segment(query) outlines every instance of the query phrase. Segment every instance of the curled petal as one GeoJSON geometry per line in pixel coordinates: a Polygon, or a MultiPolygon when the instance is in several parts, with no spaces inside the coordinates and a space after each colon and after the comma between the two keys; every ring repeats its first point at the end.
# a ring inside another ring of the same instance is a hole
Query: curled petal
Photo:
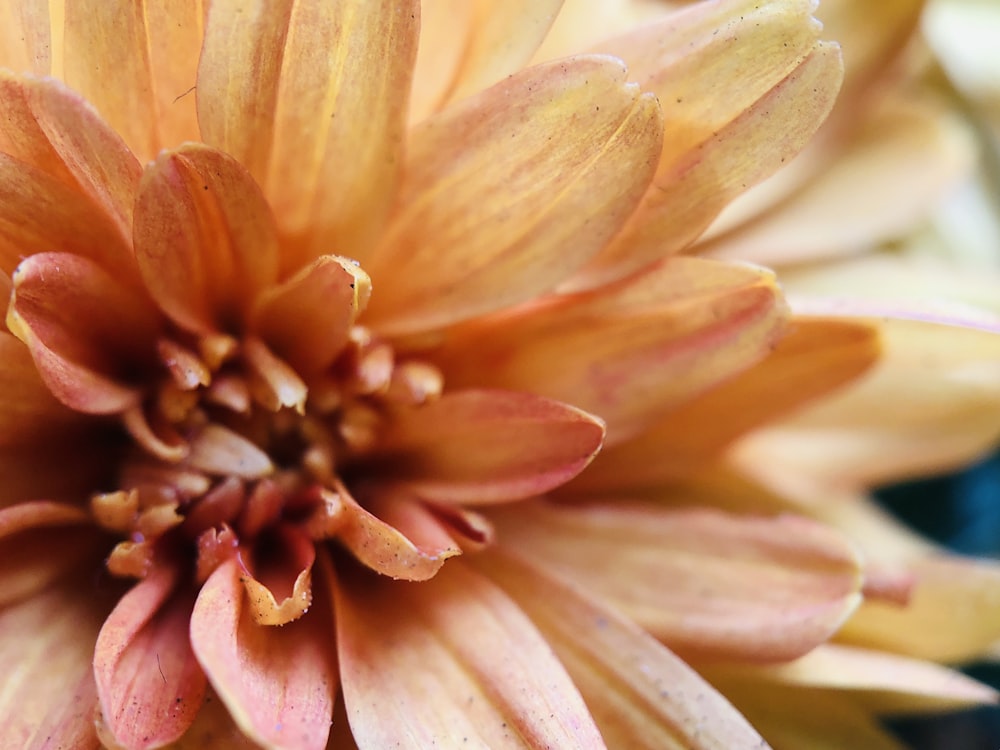
{"type": "Polygon", "coordinates": [[[392,202],[401,164],[407,102],[419,24],[419,3],[414,0],[346,0],[338,2],[273,2],[250,7],[240,0],[211,3],[198,75],[198,115],[206,142],[231,154],[247,167],[265,191],[287,243],[283,249],[282,270],[286,275],[327,252],[359,258],[382,228],[392,202]]]}
{"type": "Polygon", "coordinates": [[[279,628],[259,625],[253,620],[240,579],[242,574],[237,559],[231,558],[219,566],[202,587],[192,614],[190,635],[192,647],[211,684],[242,731],[256,742],[270,747],[321,750],[326,746],[337,688],[337,674],[330,646],[333,636],[328,599],[320,599],[307,616],[279,628]]]}
{"type": "Polygon", "coordinates": [[[360,562],[379,573],[395,579],[422,581],[433,577],[448,558],[461,554],[461,548],[452,536],[448,527],[417,498],[402,490],[378,490],[363,509],[345,490],[340,495],[343,506],[343,514],[336,535],[360,562]]]}
{"type": "Polygon", "coordinates": [[[104,722],[110,734],[120,743],[131,748],[148,748],[157,747],[179,738],[192,723],[201,705],[207,682],[192,653],[187,627],[193,603],[193,593],[178,587],[178,574],[166,566],[156,565],[149,576],[137,583],[119,602],[102,628],[95,648],[94,669],[104,722]]]}
{"type": "Polygon", "coordinates": [[[488,515],[497,523],[498,538],[513,549],[522,550],[540,565],[551,565],[639,623],[685,656],[725,657],[755,661],[784,660],[800,656],[830,638],[861,601],[862,574],[857,553],[843,536],[818,523],[795,517],[761,518],[741,517],[707,509],[671,510],[652,504],[617,503],[557,506],[533,501],[502,512],[495,510],[488,515]]]}
{"type": "Polygon", "coordinates": [[[14,275],[14,291],[7,314],[7,325],[28,347],[45,383],[57,398],[70,407],[86,413],[116,413],[136,404],[141,394],[133,382],[137,373],[149,369],[155,363],[155,346],[162,324],[156,309],[142,292],[124,284],[96,263],[85,258],[63,253],[45,253],[32,256],[21,263],[14,275]]]}
{"type": "Polygon", "coordinates": [[[577,475],[592,459],[601,444],[605,428],[599,420],[573,407],[528,394],[500,391],[468,390],[449,393],[437,401],[399,413],[385,428],[372,461],[385,468],[386,476],[402,480],[418,494],[431,500],[472,504],[501,502],[544,493],[577,475]]]}
{"type": "Polygon", "coordinates": [[[438,327],[523,302],[555,286],[602,248],[632,210],[651,178],[662,139],[662,122],[656,100],[625,81],[627,73],[619,59],[589,55],[527,69],[421,123],[412,134],[399,212],[373,258],[364,265],[380,285],[367,314],[378,330],[405,334],[438,327]]]}
{"type": "Polygon", "coordinates": [[[603,418],[608,426],[608,444],[616,444],[646,429],[666,413],[752,365],[769,353],[784,330],[787,311],[770,271],[743,265],[727,265],[694,258],[674,258],[641,276],[596,292],[553,299],[549,305],[470,323],[449,336],[441,354],[446,381],[454,386],[473,384],[526,391],[569,403],[603,418]]]}
{"type": "Polygon", "coordinates": [[[284,625],[297,619],[307,612],[312,603],[312,569],[315,558],[315,550],[312,541],[302,533],[282,524],[276,530],[254,545],[250,570],[244,564],[241,580],[247,592],[247,604],[255,622],[259,625],[284,625]]]}
{"type": "Polygon", "coordinates": [[[153,298],[178,325],[202,335],[239,330],[246,324],[252,302],[262,290],[277,282],[279,257],[276,234],[269,206],[248,172],[232,157],[197,143],[162,152],[145,170],[136,203],[134,233],[135,251],[142,277],[153,298]]]}
{"type": "Polygon", "coordinates": [[[454,562],[432,580],[418,585],[371,578],[354,569],[338,577],[336,592],[337,638],[346,707],[354,737],[362,748],[384,748],[397,746],[459,748],[466,746],[516,748],[574,748],[602,750],[605,746],[579,694],[543,639],[513,601],[485,579],[454,562]]]}

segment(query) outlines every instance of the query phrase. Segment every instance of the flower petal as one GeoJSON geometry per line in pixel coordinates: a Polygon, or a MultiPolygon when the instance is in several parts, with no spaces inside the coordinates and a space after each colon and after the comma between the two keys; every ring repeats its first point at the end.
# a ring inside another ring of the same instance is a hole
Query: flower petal
{"type": "Polygon", "coordinates": [[[1000,429],[1000,325],[979,325],[975,319],[954,319],[954,324],[933,314],[930,320],[906,320],[898,315],[926,313],[924,305],[882,310],[866,308],[844,300],[817,309],[853,312],[880,330],[884,343],[884,356],[868,376],[846,389],[804,409],[791,418],[746,437],[735,447],[740,464],[768,472],[770,457],[780,455],[783,471],[804,474],[835,487],[865,487],[948,470],[968,463],[995,446],[1000,429]]]}
{"type": "Polygon", "coordinates": [[[340,493],[344,518],[336,533],[337,539],[346,546],[359,561],[379,573],[395,579],[422,581],[432,578],[448,558],[461,554],[461,549],[445,525],[419,499],[400,489],[393,488],[376,491],[371,498],[366,499],[366,509],[345,492],[340,493]]]}
{"type": "Polygon", "coordinates": [[[247,592],[247,604],[255,622],[259,625],[282,626],[299,618],[308,611],[313,601],[312,586],[312,570],[315,559],[315,548],[311,539],[298,529],[282,524],[254,544],[250,559],[239,558],[244,565],[241,580],[247,592]]]}
{"type": "Polygon", "coordinates": [[[555,286],[601,248],[632,210],[651,178],[662,137],[662,125],[657,100],[625,82],[627,73],[619,60],[591,55],[539,66],[523,71],[423,122],[412,134],[399,212],[375,256],[364,264],[379,286],[367,315],[380,331],[407,333],[440,326],[522,302],[555,286]]]}
{"type": "Polygon", "coordinates": [[[608,289],[556,299],[544,306],[471,323],[452,332],[440,355],[445,378],[453,387],[473,384],[532,392],[571,404],[601,417],[608,423],[608,443],[616,444],[649,427],[666,413],[760,360],[772,349],[785,324],[785,309],[772,274],[762,269],[708,262],[697,258],[673,258],[647,273],[608,289]]]}
{"type": "Polygon", "coordinates": [[[371,281],[366,273],[347,259],[336,256],[322,256],[281,284],[264,291],[257,300],[252,315],[251,327],[268,345],[272,351],[303,375],[316,373],[329,366],[347,343],[349,333],[357,315],[364,310],[371,292],[371,281]]]}
{"type": "Polygon", "coordinates": [[[974,159],[974,147],[962,125],[945,115],[941,108],[908,100],[887,104],[858,131],[848,146],[837,151],[837,159],[806,185],[801,185],[784,203],[748,226],[743,226],[699,246],[699,252],[722,258],[742,259],[765,264],[793,264],[858,253],[899,237],[915,228],[969,170],[974,159]],[[894,196],[878,211],[871,211],[872,203],[887,195],[894,196]],[[912,158],[914,153],[921,153],[919,161],[912,158]]]}
{"type": "Polygon", "coordinates": [[[191,643],[199,662],[240,729],[257,743],[278,748],[325,748],[337,689],[337,677],[331,650],[332,626],[323,609],[330,605],[322,600],[304,617],[280,628],[255,624],[247,605],[238,562],[232,558],[219,566],[206,582],[197,599],[191,619],[191,643]]]}
{"type": "Polygon", "coordinates": [[[251,9],[239,0],[211,3],[197,92],[199,119],[206,141],[235,156],[255,176],[273,206],[282,234],[293,241],[284,259],[283,272],[292,272],[320,255],[332,252],[359,258],[381,229],[392,202],[400,166],[410,77],[416,52],[419,9],[417,0],[346,0],[335,2],[285,0],[251,9]]]}
{"type": "Polygon", "coordinates": [[[699,471],[718,459],[731,443],[754,428],[779,418],[849,382],[868,370],[876,360],[880,352],[878,330],[864,322],[843,319],[798,317],[793,319],[792,330],[762,362],[725,383],[683,404],[633,440],[604,449],[589,468],[566,490],[587,493],[633,490],[653,487],[699,471]]]}
{"type": "Polygon", "coordinates": [[[64,76],[67,84],[93,104],[143,161],[154,157],[160,148],[199,138],[192,89],[195,85],[204,14],[201,0],[145,0],[142,5],[126,0],[75,0],[65,5],[64,76]]]}
{"type": "Polygon", "coordinates": [[[550,565],[619,609],[683,655],[766,661],[790,659],[802,655],[829,638],[859,603],[862,578],[856,550],[841,535],[815,522],[789,516],[774,518],[739,517],[707,509],[669,510],[655,504],[608,504],[557,506],[535,501],[506,511],[493,510],[488,516],[497,523],[498,538],[511,548],[522,550],[540,565],[550,565]]]}
{"type": "Polygon", "coordinates": [[[0,663],[5,664],[3,685],[0,689],[0,723],[3,727],[3,741],[16,748],[73,748],[77,750],[96,750],[102,746],[94,730],[94,714],[97,698],[92,667],[93,645],[104,616],[105,597],[95,596],[92,582],[73,579],[0,611],[0,663]]]}
{"type": "Polygon", "coordinates": [[[0,67],[19,73],[31,73],[38,76],[50,75],[52,71],[50,56],[52,52],[50,14],[48,2],[0,3],[0,67]]]}
{"type": "Polygon", "coordinates": [[[206,680],[192,653],[187,626],[193,602],[193,593],[178,587],[178,572],[165,566],[155,566],[150,575],[136,584],[119,602],[102,627],[95,646],[94,669],[105,727],[120,744],[136,749],[157,747],[180,737],[192,723],[200,708],[206,688],[206,680]]]}
{"type": "Polygon", "coordinates": [[[864,704],[882,713],[896,713],[926,710],[942,711],[997,702],[998,695],[995,690],[954,670],[929,662],[895,655],[883,652],[833,644],[824,644],[791,663],[762,666],[730,665],[708,666],[704,670],[715,684],[742,683],[748,688],[764,683],[853,691],[864,704]]]}
{"type": "Polygon", "coordinates": [[[29,257],[20,264],[13,278],[14,289],[7,315],[8,328],[27,345],[44,382],[57,398],[69,407],[87,413],[116,413],[136,404],[140,396],[134,378],[155,361],[155,346],[162,324],[157,310],[143,293],[121,281],[99,265],[85,258],[64,253],[41,253],[29,257]]]}
{"type": "Polygon", "coordinates": [[[522,0],[500,3],[489,0],[442,0],[425,2],[421,3],[420,41],[416,63],[410,120],[416,122],[454,101],[486,88],[523,67],[531,58],[546,35],[559,11],[563,0],[522,0]]]}
{"type": "Polygon", "coordinates": [[[471,558],[476,567],[503,587],[513,597],[554,648],[590,708],[606,742],[612,747],[639,750],[759,750],[767,748],[760,736],[732,706],[684,662],[633,623],[587,597],[580,590],[560,579],[551,571],[517,556],[511,549],[471,558]]]}
{"type": "Polygon", "coordinates": [[[487,580],[455,563],[427,582],[418,585],[388,581],[350,571],[339,577],[336,595],[338,644],[345,701],[353,733],[361,750],[374,750],[396,746],[454,748],[605,748],[576,688],[537,631],[512,601],[487,580]]]}
{"type": "MultiPolygon", "coordinates": [[[[139,163],[115,131],[104,122],[90,105],[55,79],[23,79],[0,70],[0,150],[39,169],[81,191],[105,212],[127,245],[131,235],[133,205],[141,174],[139,163]]],[[[126,273],[125,257],[121,268],[111,269],[126,273]]]]}
{"type": "MultiPolygon", "coordinates": [[[[711,64],[698,58],[682,59],[682,69],[701,63],[710,79],[704,80],[671,68],[663,71],[663,80],[671,85],[659,94],[663,102],[690,101],[694,124],[673,121],[670,110],[665,112],[672,136],[666,139],[653,186],[619,235],[566,286],[575,289],[591,287],[622,277],[692,243],[730,200],[754,184],[767,177],[801,149],[829,113],[840,84],[843,66],[837,46],[818,42],[804,58],[792,45],[790,56],[783,46],[784,25],[751,20],[752,12],[743,18],[749,29],[735,22],[726,35],[720,34],[722,48],[709,48],[711,64]],[[771,51],[777,50],[775,61],[758,49],[750,29],[764,30],[771,51]],[[759,80],[754,75],[749,86],[744,68],[756,71],[758,58],[779,63],[772,71],[765,67],[759,80]],[[725,42],[732,34],[754,41],[733,57],[725,42]],[[730,95],[728,85],[720,92],[720,80],[744,89],[756,99],[748,104],[744,95],[730,95]],[[675,82],[681,82],[679,90],[673,90],[675,82]]],[[[808,10],[811,2],[788,3],[808,10]]],[[[805,18],[792,16],[798,26],[805,18]]]]}
{"type": "Polygon", "coordinates": [[[102,541],[100,533],[86,527],[89,517],[81,507],[47,501],[29,501],[0,509],[0,607],[34,595],[81,564],[85,560],[94,559],[102,541]]]}
{"type": "Polygon", "coordinates": [[[239,331],[246,321],[255,296],[277,281],[279,258],[277,239],[270,210],[262,194],[245,169],[228,155],[199,144],[190,144],[161,153],[145,172],[136,205],[134,238],[136,255],[146,286],[161,308],[180,326],[199,334],[239,331]]]}
{"type": "Polygon", "coordinates": [[[592,459],[601,444],[604,431],[600,421],[572,407],[527,394],[500,391],[470,390],[452,392],[429,404],[403,412],[387,425],[380,438],[375,458],[387,477],[401,479],[426,499],[469,504],[501,502],[543,493],[577,475],[592,459]]]}

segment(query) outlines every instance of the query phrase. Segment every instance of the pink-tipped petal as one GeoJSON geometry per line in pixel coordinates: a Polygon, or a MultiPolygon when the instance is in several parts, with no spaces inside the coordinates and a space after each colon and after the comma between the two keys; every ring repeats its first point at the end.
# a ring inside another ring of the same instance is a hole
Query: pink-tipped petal
{"type": "Polygon", "coordinates": [[[441,354],[445,380],[453,387],[472,384],[525,391],[566,402],[601,417],[608,424],[608,445],[619,443],[647,429],[671,410],[746,369],[770,353],[786,326],[787,310],[771,272],[750,266],[721,264],[694,258],[674,258],[642,275],[603,290],[551,300],[546,306],[470,323],[450,336],[441,354]]]}
{"type": "Polygon", "coordinates": [[[432,403],[402,412],[385,427],[373,460],[391,476],[405,481],[417,494],[432,500],[473,504],[502,502],[544,493],[576,476],[592,459],[602,443],[604,428],[600,421],[575,408],[532,395],[504,391],[470,390],[453,392],[432,403]]]}
{"type": "Polygon", "coordinates": [[[232,157],[201,144],[190,144],[161,153],[145,170],[136,205],[134,236],[136,255],[142,275],[152,297],[177,324],[193,332],[203,334],[239,332],[246,323],[253,300],[263,290],[277,281],[279,258],[277,239],[270,209],[250,174],[232,157]]]}
{"type": "Polygon", "coordinates": [[[148,577],[138,582],[119,602],[102,627],[95,646],[94,670],[104,723],[109,733],[120,743],[131,750],[159,747],[180,737],[192,723],[200,708],[206,688],[206,680],[193,654],[188,635],[188,624],[194,597],[178,580],[178,572],[165,566],[156,566],[148,577]]]}
{"type": "Polygon", "coordinates": [[[375,328],[394,333],[407,333],[439,327],[522,302],[554,287],[595,254],[619,228],[649,184],[662,140],[661,114],[656,100],[629,83],[622,61],[602,56],[583,56],[527,69],[423,122],[411,134],[405,177],[394,222],[372,259],[364,265],[379,286],[367,314],[375,328]]]}
{"type": "Polygon", "coordinates": [[[419,3],[414,0],[279,1],[250,7],[240,0],[212,2],[198,77],[197,95],[199,119],[206,142],[235,156],[254,175],[274,209],[282,235],[289,240],[283,258],[282,272],[293,272],[318,256],[332,252],[359,258],[380,232],[393,200],[402,154],[408,93],[419,27],[419,3]]]}
{"type": "Polygon", "coordinates": [[[429,582],[418,584],[393,582],[351,570],[340,576],[336,592],[337,638],[345,702],[353,734],[361,750],[379,750],[390,747],[485,748],[531,749],[556,748],[604,749],[604,744],[576,688],[543,639],[517,605],[486,579],[454,562],[429,582]]]}
{"type": "Polygon", "coordinates": [[[200,664],[239,728],[254,741],[269,747],[302,750],[321,750],[326,747],[337,686],[337,675],[331,646],[333,639],[328,600],[322,599],[303,617],[280,628],[258,624],[253,620],[241,579],[242,574],[237,560],[231,559],[219,566],[205,583],[198,597],[191,619],[191,643],[200,664]]]}
{"type": "Polygon", "coordinates": [[[846,538],[823,525],[790,515],[773,518],[742,517],[708,509],[669,509],[650,503],[607,502],[600,504],[558,506],[536,501],[489,514],[503,543],[543,565],[550,565],[639,623],[683,655],[761,661],[785,660],[800,656],[831,637],[861,601],[862,574],[858,554],[846,538]]]}
{"type": "Polygon", "coordinates": [[[155,307],[141,291],[123,283],[104,268],[85,258],[64,253],[45,253],[32,256],[21,263],[14,275],[14,291],[7,314],[7,325],[28,347],[45,383],[57,398],[71,408],[88,413],[111,413],[123,411],[139,401],[139,389],[130,379],[153,363],[155,356],[155,345],[162,323],[155,307]]]}
{"type": "Polygon", "coordinates": [[[142,160],[154,158],[159,149],[199,138],[193,90],[195,85],[204,15],[203,0],[146,0],[141,4],[125,0],[74,0],[66,5],[62,44],[64,56],[64,76],[67,83],[95,106],[142,160]]]}
{"type": "Polygon", "coordinates": [[[635,624],[594,600],[544,567],[532,564],[508,549],[471,560],[486,575],[501,585],[517,602],[550,643],[584,697],[609,747],[651,750],[764,750],[767,746],[745,719],[710,685],[669,650],[635,624]]]}

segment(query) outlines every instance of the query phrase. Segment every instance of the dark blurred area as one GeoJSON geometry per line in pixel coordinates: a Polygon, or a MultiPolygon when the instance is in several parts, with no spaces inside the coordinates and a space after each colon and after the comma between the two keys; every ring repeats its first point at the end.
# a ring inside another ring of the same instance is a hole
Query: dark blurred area
{"type": "MultiPolygon", "coordinates": [[[[962,473],[884,488],[875,494],[882,505],[916,530],[962,554],[1000,558],[1000,453],[962,473]]],[[[886,722],[889,729],[914,750],[1000,750],[1000,707],[988,707],[939,716],[901,719],[886,722]]],[[[1000,665],[983,663],[968,666],[964,672],[1000,690],[1000,665]]]]}

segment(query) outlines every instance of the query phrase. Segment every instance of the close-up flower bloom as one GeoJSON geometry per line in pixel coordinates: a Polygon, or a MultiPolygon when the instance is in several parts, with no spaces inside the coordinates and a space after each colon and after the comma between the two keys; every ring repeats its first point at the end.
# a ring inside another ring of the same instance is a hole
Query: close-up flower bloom
{"type": "MultiPolygon", "coordinates": [[[[995,371],[1000,327],[983,318],[785,298],[774,271],[748,262],[787,263],[748,251],[736,218],[705,233],[732,200],[780,170],[811,142],[840,144],[835,97],[859,94],[912,30],[913,14],[902,13],[897,36],[868,42],[868,63],[852,67],[803,0],[580,4],[393,0],[66,2],[10,2],[0,12],[0,279],[8,304],[0,345],[0,565],[0,735],[10,747],[263,747],[788,748],[873,737],[875,713],[916,702],[937,708],[994,701],[993,691],[958,673],[889,647],[851,619],[862,601],[905,613],[914,573],[877,560],[859,537],[866,522],[824,506],[834,485],[809,465],[805,440],[786,469],[773,446],[804,407],[845,413],[852,447],[883,435],[852,418],[887,389],[914,350],[941,379],[995,371]],[[815,688],[821,710],[799,709],[800,689],[815,688]],[[830,645],[846,624],[870,635],[830,645]]],[[[869,486],[868,462],[833,450],[845,493],[869,486]]],[[[929,428],[955,418],[951,400],[927,417],[929,428]]]]}

